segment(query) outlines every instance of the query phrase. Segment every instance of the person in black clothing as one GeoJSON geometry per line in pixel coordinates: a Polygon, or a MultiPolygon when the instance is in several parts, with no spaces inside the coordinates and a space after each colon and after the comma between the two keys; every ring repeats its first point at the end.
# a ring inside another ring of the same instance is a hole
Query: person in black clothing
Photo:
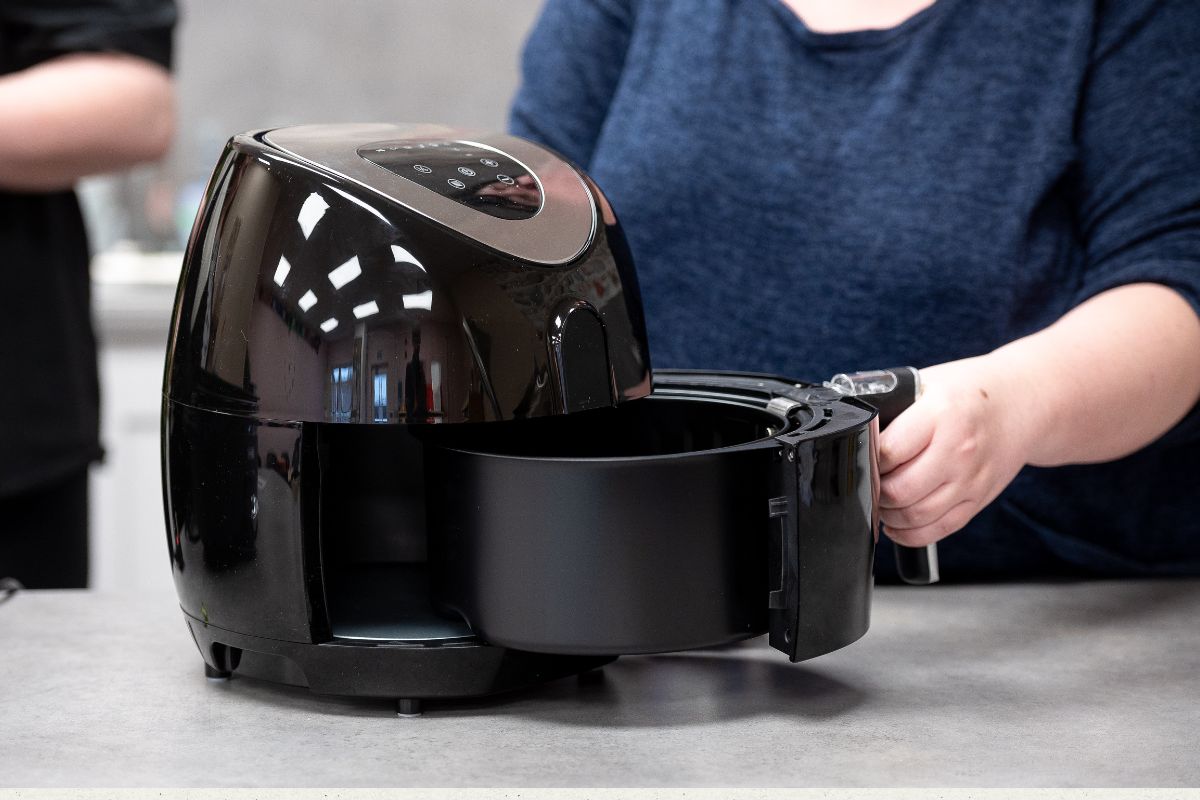
{"type": "Polygon", "coordinates": [[[405,389],[405,403],[406,417],[408,421],[424,421],[428,415],[427,384],[423,364],[420,357],[421,338],[420,330],[414,330],[412,338],[413,352],[410,360],[406,366],[404,383],[405,389]]]}
{"type": "Polygon", "coordinates": [[[173,91],[168,71],[176,10],[171,0],[0,0],[0,270],[5,288],[0,294],[0,503],[0,576],[11,576],[30,588],[83,587],[87,580],[87,466],[100,457],[97,366],[89,303],[88,251],[83,223],[72,185],[83,176],[117,170],[164,155],[173,133],[173,91]]]}

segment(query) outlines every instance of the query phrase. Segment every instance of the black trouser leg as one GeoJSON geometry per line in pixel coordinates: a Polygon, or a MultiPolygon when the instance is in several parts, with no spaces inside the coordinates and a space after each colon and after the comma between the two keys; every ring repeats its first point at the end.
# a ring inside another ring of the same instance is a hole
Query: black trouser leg
{"type": "Polygon", "coordinates": [[[50,588],[84,588],[87,584],[88,560],[88,470],[84,468],[66,478],[18,495],[0,497],[0,577],[13,577],[29,589],[50,588]]]}

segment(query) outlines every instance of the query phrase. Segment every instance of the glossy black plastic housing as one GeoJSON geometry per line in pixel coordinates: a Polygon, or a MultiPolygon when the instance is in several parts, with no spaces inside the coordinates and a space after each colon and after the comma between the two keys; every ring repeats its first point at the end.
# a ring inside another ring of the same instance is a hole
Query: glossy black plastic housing
{"type": "MultiPolygon", "coordinates": [[[[552,153],[512,137],[476,135],[469,140],[514,155],[543,188],[542,205],[529,219],[499,219],[425,188],[358,155],[364,145],[403,146],[405,127],[313,126],[234,137],[216,168],[189,243],[168,347],[163,404],[163,481],[169,551],[180,603],[206,664],[217,673],[241,671],[326,692],[414,698],[486,694],[585,670],[616,656],[720,644],[764,632],[793,660],[812,657],[857,640],[868,627],[876,495],[874,409],[836,392],[771,376],[660,371],[652,384],[636,279],[615,218],[595,185],[552,153]]],[[[469,141],[449,130],[416,125],[413,141],[469,141]]]]}
{"type": "MultiPolygon", "coordinates": [[[[354,140],[345,142],[346,158],[413,193],[408,206],[370,186],[271,146],[263,135],[243,135],[231,139],[208,187],[186,254],[168,352],[165,394],[183,405],[282,423],[315,422],[384,424],[508,420],[611,405],[649,393],[649,363],[636,279],[618,226],[596,188],[576,173],[569,173],[576,192],[566,200],[549,193],[538,216],[528,220],[496,219],[459,205],[360,158],[354,140]],[[522,226],[543,226],[542,215],[557,214],[592,236],[579,242],[580,255],[564,265],[538,263],[487,247],[434,220],[419,205],[424,200],[436,213],[443,202],[464,216],[464,225],[520,243],[522,226]]],[[[543,158],[561,173],[570,169],[547,153],[543,158]]]]}

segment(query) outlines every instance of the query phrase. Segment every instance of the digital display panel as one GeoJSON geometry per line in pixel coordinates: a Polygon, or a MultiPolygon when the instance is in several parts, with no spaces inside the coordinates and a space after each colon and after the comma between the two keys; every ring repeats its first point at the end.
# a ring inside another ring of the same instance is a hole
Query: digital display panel
{"type": "Polygon", "coordinates": [[[432,141],[418,142],[405,141],[375,143],[357,150],[361,157],[393,173],[457,202],[497,218],[513,220],[529,219],[540,210],[542,202],[541,189],[535,177],[513,158],[493,149],[461,141],[432,141]]]}

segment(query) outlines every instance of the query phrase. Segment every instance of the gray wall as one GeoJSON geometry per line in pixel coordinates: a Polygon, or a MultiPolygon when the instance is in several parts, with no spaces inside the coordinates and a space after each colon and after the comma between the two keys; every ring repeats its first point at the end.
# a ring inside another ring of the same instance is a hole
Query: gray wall
{"type": "Polygon", "coordinates": [[[95,249],[106,250],[123,239],[149,250],[179,248],[199,191],[229,135],[252,128],[314,122],[367,121],[427,121],[500,128],[517,83],[519,50],[538,12],[542,0],[343,0],[180,0],[181,21],[176,36],[176,81],[179,104],[177,141],[163,166],[143,168],[120,178],[92,179],[83,190],[95,249]]]}

